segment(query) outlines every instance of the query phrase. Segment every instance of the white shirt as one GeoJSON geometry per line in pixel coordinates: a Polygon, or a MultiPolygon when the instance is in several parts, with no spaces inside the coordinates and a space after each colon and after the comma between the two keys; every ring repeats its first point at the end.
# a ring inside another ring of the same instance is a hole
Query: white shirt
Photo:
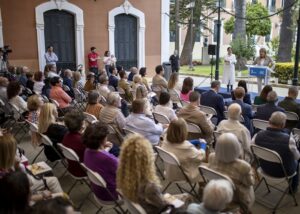
{"type": "Polygon", "coordinates": [[[9,100],[10,103],[14,105],[18,108],[20,113],[22,113],[26,111],[27,111],[27,103],[23,98],[19,96],[16,96],[14,97],[9,100]]]}
{"type": "Polygon", "coordinates": [[[161,105],[157,105],[155,108],[154,112],[157,113],[161,114],[165,116],[171,121],[177,119],[177,117],[174,110],[168,106],[166,104],[165,106],[161,105]]]}
{"type": "Polygon", "coordinates": [[[43,81],[38,81],[40,82],[35,81],[37,82],[34,82],[33,90],[36,94],[41,95],[42,93],[42,89],[44,86],[45,85],[43,81]]]}
{"type": "Polygon", "coordinates": [[[46,64],[52,64],[56,65],[56,63],[58,60],[58,59],[57,55],[53,52],[51,54],[48,52],[46,52],[45,55],[46,64]]]}
{"type": "Polygon", "coordinates": [[[58,77],[60,76],[56,73],[51,71],[48,73],[48,78],[58,77]]]}

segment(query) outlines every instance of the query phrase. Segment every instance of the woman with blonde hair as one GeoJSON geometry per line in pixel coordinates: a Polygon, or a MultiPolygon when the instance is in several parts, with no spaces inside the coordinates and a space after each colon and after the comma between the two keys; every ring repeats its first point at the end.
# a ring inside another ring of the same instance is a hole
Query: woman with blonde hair
{"type": "Polygon", "coordinates": [[[81,77],[81,73],[79,71],[75,71],[73,74],[73,88],[80,89],[78,90],[82,91],[84,86],[83,85],[81,77]]]}
{"type": "MultiPolygon", "coordinates": [[[[52,142],[54,147],[57,147],[57,143],[58,143],[62,142],[63,138],[67,131],[67,128],[63,125],[56,122],[56,119],[58,116],[57,110],[55,105],[51,103],[45,103],[42,107],[40,112],[38,126],[38,130],[39,132],[48,136],[52,142]]],[[[52,161],[59,160],[60,158],[58,154],[54,151],[52,147],[44,145],[44,152],[48,160],[52,161]]]]}
{"type": "Polygon", "coordinates": [[[239,159],[241,152],[241,145],[235,135],[231,133],[223,133],[217,140],[215,148],[215,153],[211,153],[209,157],[208,166],[210,168],[226,175],[231,178],[234,183],[236,187],[234,194],[233,202],[239,203],[242,210],[246,213],[250,211],[255,199],[253,188],[255,181],[253,173],[250,164],[243,160],[239,159]]]}
{"type": "Polygon", "coordinates": [[[181,87],[179,83],[179,73],[175,72],[173,73],[172,73],[169,79],[168,84],[168,89],[169,91],[171,90],[175,90],[179,95],[181,91],[181,87]]]}
{"type": "Polygon", "coordinates": [[[124,196],[131,201],[139,204],[145,209],[147,213],[160,213],[168,204],[164,199],[162,194],[160,181],[156,174],[156,171],[154,163],[154,154],[152,146],[150,142],[142,136],[138,134],[135,134],[128,137],[122,145],[117,173],[117,186],[121,191],[124,196]]]}

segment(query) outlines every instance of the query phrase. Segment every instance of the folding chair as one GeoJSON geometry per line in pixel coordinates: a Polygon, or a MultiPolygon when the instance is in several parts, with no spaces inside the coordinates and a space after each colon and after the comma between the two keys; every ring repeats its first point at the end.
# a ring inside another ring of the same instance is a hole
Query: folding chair
{"type": "Polygon", "coordinates": [[[120,132],[118,128],[113,125],[115,124],[107,124],[108,126],[108,130],[110,135],[116,136],[118,141],[120,142],[120,145],[122,143],[124,139],[124,135],[120,132]]]}
{"type": "Polygon", "coordinates": [[[48,98],[46,97],[48,96],[42,95],[41,95],[43,102],[46,103],[50,102],[48,98]]]}
{"type": "Polygon", "coordinates": [[[184,108],[186,106],[190,104],[189,103],[188,101],[181,100],[181,103],[184,108]]]}
{"type": "Polygon", "coordinates": [[[156,121],[159,123],[163,124],[164,125],[166,124],[170,124],[170,121],[166,116],[156,112],[154,112],[152,113],[155,120],[156,121]]]}
{"type": "Polygon", "coordinates": [[[252,121],[254,129],[255,128],[261,130],[266,130],[269,125],[269,122],[264,120],[257,119],[253,119],[252,121]]]}
{"type": "Polygon", "coordinates": [[[188,133],[199,134],[203,133],[202,132],[199,126],[193,123],[187,123],[188,133]]]}
{"type": "MultiPolygon", "coordinates": [[[[105,188],[109,195],[113,198],[112,193],[107,189],[107,185],[105,180],[103,178],[99,173],[95,172],[90,169],[83,163],[81,163],[81,166],[84,168],[91,183],[100,187],[105,188]]],[[[100,207],[98,211],[96,212],[98,213],[105,207],[114,209],[117,213],[126,213],[121,206],[123,202],[123,201],[119,199],[110,201],[104,201],[100,199],[94,194],[93,194],[95,200],[100,207]]]]}
{"type": "MultiPolygon", "coordinates": [[[[245,121],[244,122],[244,117],[241,115],[240,114],[239,121],[240,123],[244,123],[245,121]]],[[[228,111],[224,111],[224,115],[225,119],[228,119],[228,111]]]]}
{"type": "MultiPolygon", "coordinates": [[[[285,169],[281,158],[279,154],[276,152],[272,150],[255,145],[251,145],[250,147],[258,166],[257,170],[258,174],[262,177],[259,182],[255,188],[255,192],[256,191],[262,182],[263,180],[267,188],[269,194],[271,192],[269,187],[271,187],[277,190],[282,193],[283,193],[278,201],[275,206],[276,207],[270,207],[273,209],[273,213],[275,213],[285,195],[290,191],[292,197],[296,207],[298,204],[295,195],[296,194],[292,191],[291,184],[291,179],[296,175],[296,171],[293,175],[288,176],[285,169]],[[284,175],[283,177],[274,177],[264,172],[260,164],[260,160],[271,162],[271,163],[280,165],[281,168],[284,175]],[[283,190],[283,189],[278,188],[278,184],[282,184],[280,183],[286,183],[288,187],[283,190]]],[[[260,203],[264,204],[265,205],[262,201],[256,201],[260,203]]]]}
{"type": "Polygon", "coordinates": [[[175,91],[177,90],[171,89],[167,90],[169,91],[171,101],[174,103],[175,103],[179,106],[177,107],[181,107],[183,106],[182,104],[182,100],[181,102],[180,95],[175,91]]]}
{"type": "Polygon", "coordinates": [[[215,109],[211,107],[202,105],[199,105],[201,111],[202,111],[207,114],[210,114],[214,116],[217,116],[217,113],[215,109]]]}
{"type": "Polygon", "coordinates": [[[16,136],[22,131],[23,133],[20,138],[21,141],[25,135],[28,131],[28,126],[25,120],[25,118],[20,111],[20,110],[17,106],[13,104],[8,102],[8,107],[10,107],[11,108],[13,113],[13,117],[15,121],[13,125],[12,124],[13,130],[16,130],[15,135],[16,136]],[[15,128],[16,125],[19,128],[15,128]]]}
{"type": "Polygon", "coordinates": [[[121,192],[122,191],[118,191],[120,196],[121,196],[127,209],[130,212],[128,213],[135,214],[147,214],[147,213],[141,205],[133,202],[126,198],[121,192]]]}
{"type": "Polygon", "coordinates": [[[125,128],[123,128],[123,130],[126,136],[128,135],[135,134],[137,133],[135,132],[125,128]]]}
{"type": "Polygon", "coordinates": [[[60,106],[58,102],[56,100],[49,98],[49,101],[55,105],[57,109],[58,112],[60,112],[60,115],[63,116],[64,114],[64,112],[58,107],[60,106]]]}
{"type": "MultiPolygon", "coordinates": [[[[39,137],[38,126],[36,124],[29,122],[31,121],[26,120],[26,122],[27,122],[29,126],[29,130],[30,130],[32,134],[33,135],[31,136],[36,135],[37,140],[36,138],[37,141],[39,137]]],[[[34,158],[32,162],[32,164],[35,163],[35,162],[40,155],[44,150],[44,149],[43,145],[41,149],[38,153],[34,158]]],[[[34,149],[37,146],[41,146],[39,145],[33,145],[34,149]]]]}
{"type": "Polygon", "coordinates": [[[98,120],[95,116],[86,112],[83,112],[83,113],[85,117],[85,119],[88,123],[92,124],[97,122],[98,120]]]}
{"type": "Polygon", "coordinates": [[[286,111],[285,114],[287,118],[287,120],[292,121],[299,121],[299,119],[298,115],[294,112],[286,111]]]}
{"type": "Polygon", "coordinates": [[[163,192],[165,192],[172,183],[175,183],[177,187],[181,193],[186,192],[197,198],[199,197],[195,189],[195,188],[197,184],[192,184],[192,183],[182,168],[180,163],[175,155],[166,151],[160,147],[159,146],[155,146],[155,148],[158,153],[158,154],[163,161],[165,166],[168,165],[174,166],[177,167],[179,172],[181,172],[181,173],[185,180],[174,180],[171,178],[166,178],[166,181],[167,179],[169,183],[167,185],[164,189],[163,192]],[[188,190],[179,185],[181,183],[187,183],[191,189],[192,190],[188,190]]]}
{"type": "Polygon", "coordinates": [[[85,94],[80,91],[79,89],[75,88],[73,88],[74,93],[76,102],[77,102],[78,107],[82,110],[86,109],[85,108],[84,104],[86,99],[86,98],[85,94]]]}
{"type": "Polygon", "coordinates": [[[159,86],[155,85],[151,85],[151,88],[154,93],[156,93],[157,100],[158,98],[159,100],[160,95],[162,91],[162,88],[159,86]]]}
{"type": "Polygon", "coordinates": [[[1,108],[5,115],[5,120],[1,125],[2,128],[10,129],[16,122],[15,118],[14,117],[14,113],[9,105],[9,103],[7,102],[3,102],[5,101],[0,98],[0,110],[1,108]]]}

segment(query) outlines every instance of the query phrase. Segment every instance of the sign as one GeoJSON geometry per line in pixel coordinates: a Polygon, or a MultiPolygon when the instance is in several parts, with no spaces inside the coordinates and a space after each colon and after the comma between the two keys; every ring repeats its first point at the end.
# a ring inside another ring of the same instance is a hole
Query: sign
{"type": "Polygon", "coordinates": [[[268,73],[269,68],[267,67],[258,67],[252,66],[254,67],[249,67],[249,73],[251,76],[264,77],[269,74],[268,73]]]}

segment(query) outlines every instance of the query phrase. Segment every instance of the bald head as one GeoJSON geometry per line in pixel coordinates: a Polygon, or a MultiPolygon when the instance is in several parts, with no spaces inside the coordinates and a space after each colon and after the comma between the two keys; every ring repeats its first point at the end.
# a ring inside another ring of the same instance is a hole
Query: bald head
{"type": "Polygon", "coordinates": [[[296,86],[291,86],[290,88],[289,86],[288,95],[288,96],[294,99],[296,99],[298,95],[298,87],[296,86]]]}
{"type": "Polygon", "coordinates": [[[234,103],[230,105],[228,109],[228,118],[234,120],[239,120],[239,118],[241,114],[241,108],[239,104],[235,103],[234,103]]]}
{"type": "Polygon", "coordinates": [[[269,121],[270,126],[274,128],[281,129],[285,127],[286,119],[286,115],[284,113],[277,111],[273,113],[270,118],[269,121]]]}
{"type": "Polygon", "coordinates": [[[278,99],[277,94],[275,91],[270,91],[267,96],[267,102],[274,102],[274,104],[277,100],[278,99]]]}

